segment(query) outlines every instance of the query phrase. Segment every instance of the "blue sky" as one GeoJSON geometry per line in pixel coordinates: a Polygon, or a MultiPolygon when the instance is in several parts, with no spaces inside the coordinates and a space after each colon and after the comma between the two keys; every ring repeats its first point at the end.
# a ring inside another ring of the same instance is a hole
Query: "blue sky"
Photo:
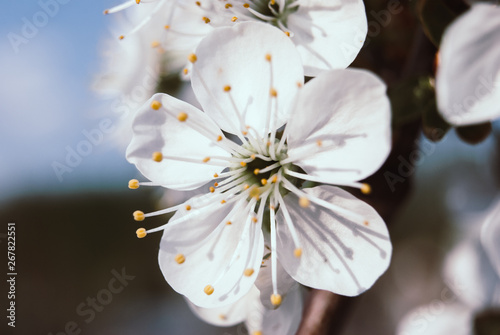
{"type": "Polygon", "coordinates": [[[0,199],[16,196],[28,189],[32,191],[60,191],[83,187],[97,188],[118,186],[136,173],[135,169],[125,161],[122,148],[114,146],[109,134],[103,134],[103,138],[90,148],[83,146],[79,149],[93,151],[72,167],[66,164],[66,159],[69,151],[78,149],[79,142],[88,140],[82,132],[97,129],[105,116],[95,108],[101,103],[89,89],[95,75],[99,73],[102,62],[100,56],[103,41],[110,38],[109,28],[113,22],[113,18],[102,14],[103,9],[118,3],[110,0],[95,2],[76,0],[49,0],[33,1],[7,1],[1,10],[0,70],[1,75],[0,108],[3,120],[0,124],[0,173],[3,177],[0,199]],[[54,169],[54,164],[61,168],[59,179],[54,169]],[[60,167],[65,164],[69,169],[60,167]]]}

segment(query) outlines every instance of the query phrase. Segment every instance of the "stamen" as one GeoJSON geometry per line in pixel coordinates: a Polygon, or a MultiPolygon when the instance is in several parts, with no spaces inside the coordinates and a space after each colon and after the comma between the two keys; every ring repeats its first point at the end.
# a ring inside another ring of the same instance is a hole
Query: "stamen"
{"type": "Polygon", "coordinates": [[[208,295],[209,295],[213,294],[214,290],[214,288],[210,285],[206,285],[204,289],[204,293],[208,295]]]}
{"type": "Polygon", "coordinates": [[[138,210],[133,212],[133,216],[135,221],[143,221],[145,218],[144,212],[138,210]]]}
{"type": "Polygon", "coordinates": [[[152,155],[152,159],[156,162],[161,162],[163,160],[163,156],[161,152],[154,152],[152,155]]]}
{"type": "Polygon", "coordinates": [[[185,122],[187,120],[188,116],[185,112],[180,112],[177,117],[177,119],[181,122],[185,122]]]}
{"type": "Polygon", "coordinates": [[[159,101],[155,100],[151,103],[151,108],[155,110],[159,110],[160,109],[162,105],[159,101]]]}
{"type": "Polygon", "coordinates": [[[195,63],[197,61],[197,57],[196,54],[192,53],[189,56],[188,54],[188,59],[191,63],[195,63]]]}
{"type": "Polygon", "coordinates": [[[307,180],[310,181],[336,185],[340,186],[344,186],[356,188],[360,189],[363,194],[368,194],[371,192],[371,188],[369,184],[356,182],[342,182],[344,181],[336,182],[325,182],[323,178],[309,175],[292,171],[288,169],[285,169],[284,172],[289,175],[303,180],[307,180]]]}
{"type": "Polygon", "coordinates": [[[139,228],[138,230],[137,228],[136,234],[138,238],[144,238],[147,234],[146,230],[144,229],[146,228],[139,228]]]}
{"type": "Polygon", "coordinates": [[[360,189],[363,194],[370,194],[371,192],[371,187],[370,185],[366,183],[362,183],[360,189]]]}
{"type": "Polygon", "coordinates": [[[139,187],[139,181],[136,179],[131,179],[128,184],[128,187],[131,189],[138,189],[139,187]]]}
{"type": "Polygon", "coordinates": [[[298,258],[300,258],[302,254],[302,248],[296,248],[294,251],[294,256],[298,258]]]}
{"type": "Polygon", "coordinates": [[[192,207],[190,205],[186,205],[185,208],[187,211],[191,210],[192,207]]]}
{"type": "Polygon", "coordinates": [[[299,200],[299,204],[302,208],[306,208],[309,207],[310,203],[310,200],[306,197],[300,197],[299,200]]]}
{"type": "Polygon", "coordinates": [[[210,23],[210,19],[207,17],[203,17],[202,19],[206,24],[210,23]]]}
{"type": "Polygon", "coordinates": [[[252,276],[254,272],[254,270],[250,268],[248,268],[244,270],[244,275],[248,277],[252,276]]]}
{"type": "Polygon", "coordinates": [[[280,306],[282,302],[282,298],[280,294],[272,294],[270,298],[271,303],[275,306],[280,306]]]}
{"type": "MultiPolygon", "coordinates": [[[[280,193],[279,192],[279,185],[277,182],[275,185],[275,189],[274,193],[280,205],[280,208],[282,212],[291,235],[296,249],[300,248],[300,244],[299,239],[292,220],[288,210],[282,197],[280,193]]],[[[284,183],[286,180],[287,182],[286,178],[283,178],[284,183]]]]}
{"type": "Polygon", "coordinates": [[[235,16],[233,16],[231,20],[233,22],[237,21],[238,18],[235,16]]]}
{"type": "Polygon", "coordinates": [[[177,254],[175,257],[175,261],[179,264],[183,264],[185,261],[185,256],[182,254],[177,254]]]}

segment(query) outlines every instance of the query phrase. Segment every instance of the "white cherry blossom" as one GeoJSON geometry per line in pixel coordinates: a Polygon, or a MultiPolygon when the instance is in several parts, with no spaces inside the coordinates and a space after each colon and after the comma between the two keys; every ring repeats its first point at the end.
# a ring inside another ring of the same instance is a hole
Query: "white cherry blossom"
{"type": "Polygon", "coordinates": [[[252,289],[264,259],[269,258],[271,289],[265,290],[264,305],[279,306],[289,286],[281,281],[279,261],[290,276],[301,284],[350,296],[358,295],[370,287],[388,267],[392,248],[385,223],[374,209],[338,186],[358,188],[368,194],[371,187],[359,181],[379,170],[391,148],[390,108],[385,85],[369,71],[351,69],[327,71],[305,85],[300,56],[289,38],[278,30],[263,23],[243,22],[230,27],[217,29],[207,36],[189,58],[193,64],[192,87],[204,111],[164,94],[156,94],[138,111],[133,124],[134,135],[126,156],[150,182],[131,181],[129,186],[154,185],[179,190],[191,190],[205,185],[207,192],[176,206],[152,213],[134,212],[137,221],[153,216],[176,211],[168,223],[157,228],[137,230],[138,237],[164,230],[159,255],[160,267],[168,283],[197,306],[207,308],[223,307],[239,300],[252,289]],[[270,236],[268,246],[264,240],[264,232],[270,236]],[[303,187],[312,181],[318,186],[303,187]]]}
{"type": "MultiPolygon", "coordinates": [[[[267,23],[281,30],[290,37],[297,47],[307,76],[315,76],[325,70],[345,68],[351,64],[364,44],[367,32],[367,22],[363,0],[256,0],[252,1],[234,0],[210,0],[190,1],[176,0],[138,1],[132,0],[105,11],[105,13],[113,13],[137,4],[149,7],[149,14],[129,32],[124,33],[120,38],[125,38],[141,29],[147,29],[152,45],[158,45],[167,50],[190,49],[191,53],[201,39],[214,28],[233,25],[242,21],[255,21],[267,23]]],[[[188,66],[184,71],[186,75],[190,70],[188,66]]]]}
{"type": "Polygon", "coordinates": [[[440,60],[436,78],[436,87],[438,107],[444,118],[452,124],[458,126],[476,124],[494,120],[500,118],[500,47],[500,6],[484,3],[476,3],[471,8],[448,27],[443,37],[440,48],[440,60]]]}

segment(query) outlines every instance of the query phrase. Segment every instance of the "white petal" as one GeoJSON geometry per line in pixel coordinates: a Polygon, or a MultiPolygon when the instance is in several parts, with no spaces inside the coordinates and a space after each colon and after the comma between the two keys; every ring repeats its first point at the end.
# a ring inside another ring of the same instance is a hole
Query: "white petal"
{"type": "Polygon", "coordinates": [[[263,238],[260,225],[251,222],[248,210],[244,210],[247,203],[245,199],[230,203],[220,204],[221,196],[207,195],[194,198],[187,202],[193,208],[189,211],[184,209],[177,211],[165,229],[160,246],[159,261],[161,269],[168,283],[179,293],[183,294],[192,302],[200,307],[211,308],[218,307],[233,303],[246,294],[252,286],[258,273],[263,253],[263,238]],[[210,295],[205,294],[204,289],[207,285],[211,285],[215,291],[210,295]],[[184,255],[185,259],[184,263],[178,264],[175,259],[178,254],[184,255]],[[252,276],[244,276],[244,271],[247,267],[255,270],[252,276]],[[207,201],[212,197],[213,202],[207,201]]]}
{"type": "Polygon", "coordinates": [[[290,157],[303,157],[318,149],[317,140],[321,140],[323,148],[334,145],[333,149],[308,156],[303,159],[294,160],[294,164],[298,165],[311,175],[319,177],[330,183],[345,181],[353,181],[360,180],[374,173],[383,163],[391,150],[390,103],[385,93],[386,88],[382,81],[368,71],[362,70],[347,69],[329,71],[308,82],[299,94],[293,115],[287,127],[290,127],[288,139],[289,148],[288,153],[290,157]]]}
{"type": "Polygon", "coordinates": [[[488,256],[493,267],[497,273],[500,278],[500,199],[499,199],[492,205],[492,209],[486,221],[483,225],[481,231],[481,241],[484,248],[488,256]]]}
{"type": "Polygon", "coordinates": [[[294,256],[295,245],[290,232],[284,220],[282,208],[278,214],[278,256],[285,269],[294,279],[303,284],[314,288],[327,290],[339,294],[349,296],[357,295],[370,288],[380,275],[384,273],[390,262],[392,247],[385,223],[373,208],[340,188],[329,186],[321,186],[304,190],[305,192],[360,215],[367,221],[368,225],[352,221],[348,218],[312,203],[307,208],[303,208],[298,205],[299,198],[293,193],[288,194],[284,200],[289,211],[302,248],[302,256],[298,258],[294,256]]]}
{"type": "Polygon", "coordinates": [[[246,320],[251,311],[251,307],[253,302],[259,299],[259,291],[254,285],[247,294],[233,304],[216,308],[202,308],[195,305],[186,299],[188,305],[191,309],[199,318],[208,323],[217,326],[222,326],[222,327],[235,325],[246,320]]]}
{"type": "Polygon", "coordinates": [[[268,310],[261,304],[259,299],[255,299],[252,304],[245,323],[250,335],[257,331],[261,331],[262,334],[285,335],[291,335],[295,334],[301,321],[303,304],[302,293],[300,287],[296,286],[284,299],[280,307],[274,310],[268,310]]]}
{"type": "Polygon", "coordinates": [[[447,254],[443,270],[443,276],[446,283],[460,299],[472,308],[480,308],[490,303],[494,297],[494,293],[499,279],[497,274],[493,268],[488,257],[483,248],[479,240],[479,233],[473,229],[451,252],[447,254]]]}
{"type": "Polygon", "coordinates": [[[199,45],[196,51],[197,60],[193,67],[192,80],[193,89],[205,112],[213,118],[223,130],[236,134],[241,132],[243,126],[249,125],[258,131],[261,136],[266,128],[269,105],[272,101],[271,109],[273,116],[277,109],[277,117],[276,128],[285,123],[289,113],[298,88],[297,83],[303,83],[303,71],[300,58],[292,42],[283,32],[276,28],[266,24],[255,22],[243,22],[230,27],[219,28],[207,36],[199,45]],[[272,86],[277,92],[277,98],[272,98],[269,92],[272,86]],[[223,90],[228,84],[231,88],[230,93],[223,90]],[[269,63],[266,59],[267,54],[271,55],[272,59],[269,63]],[[244,124],[237,118],[239,113],[244,124]],[[235,104],[237,111],[231,101],[231,96],[235,104]],[[274,107],[277,100],[277,108],[274,107]]]}
{"type": "Polygon", "coordinates": [[[440,61],[436,78],[437,99],[439,110],[447,121],[455,125],[464,125],[484,122],[500,118],[500,48],[497,47],[500,42],[500,7],[487,4],[476,4],[467,12],[450,25],[443,37],[440,50],[440,61]]]}
{"type": "Polygon", "coordinates": [[[230,157],[228,153],[215,144],[219,135],[223,136],[222,132],[208,116],[191,105],[165,94],[155,94],[155,95],[142,106],[135,117],[133,124],[133,138],[127,150],[127,159],[136,166],[143,175],[154,182],[173,189],[184,190],[194,189],[212,180],[214,173],[222,171],[224,167],[202,163],[205,157],[216,156],[230,157]],[[196,163],[164,158],[161,162],[153,161],[152,156],[154,152],[160,152],[165,156],[199,160],[200,163],[196,163]],[[213,139],[201,134],[190,126],[194,123],[200,125],[213,135],[213,139]],[[181,122],[176,118],[180,112],[186,113],[189,117],[185,122],[181,122]],[[162,106],[159,110],[151,109],[151,103],[155,100],[161,102],[162,106]]]}
{"type": "Polygon", "coordinates": [[[293,40],[301,56],[306,76],[315,76],[326,70],[345,68],[351,64],[364,44],[367,33],[367,20],[363,0],[339,0],[332,3],[328,1],[302,1],[297,12],[290,14],[287,20],[287,26],[293,34],[293,40]]]}
{"type": "Polygon", "coordinates": [[[444,302],[435,300],[439,302],[417,307],[406,314],[402,319],[398,325],[396,335],[441,335],[445,334],[462,335],[470,335],[472,332],[472,310],[462,305],[457,303],[446,305],[444,302]]]}
{"type": "MultiPolygon", "coordinates": [[[[263,305],[269,310],[277,308],[271,303],[270,298],[273,293],[272,279],[270,258],[263,261],[263,264],[259,272],[255,285],[260,291],[260,298],[263,305]]],[[[297,283],[285,270],[278,260],[277,265],[277,289],[278,293],[284,298],[287,294],[289,290],[293,290],[297,289],[297,283]]]]}

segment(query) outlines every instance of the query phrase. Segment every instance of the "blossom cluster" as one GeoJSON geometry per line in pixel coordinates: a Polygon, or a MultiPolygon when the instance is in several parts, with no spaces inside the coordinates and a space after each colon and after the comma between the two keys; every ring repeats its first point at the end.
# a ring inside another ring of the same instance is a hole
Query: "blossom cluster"
{"type": "MultiPolygon", "coordinates": [[[[126,53],[129,72],[106,81],[103,85],[131,87],[137,73],[149,68],[156,81],[167,72],[178,74],[190,85],[195,99],[179,98],[150,89],[151,96],[130,118],[132,137],[125,156],[149,181],[130,180],[129,187],[156,186],[178,191],[196,191],[197,195],[188,198],[173,206],[149,214],[138,210],[133,213],[135,221],[143,221],[148,217],[174,213],[169,222],[159,227],[137,229],[139,239],[162,230],[158,264],[168,284],[185,297],[192,310],[204,321],[227,327],[244,321],[251,334],[295,334],[302,311],[302,295],[299,284],[348,296],[358,295],[370,288],[389,266],[392,246],[386,224],[374,208],[352,195],[350,190],[357,189],[368,196],[372,189],[364,180],[379,170],[391,151],[391,108],[384,81],[368,70],[349,68],[364,44],[368,27],[363,0],[204,0],[198,1],[130,0],[104,12],[109,15],[137,5],[132,28],[116,36],[132,50],[126,53]]],[[[436,83],[437,103],[442,116],[453,125],[475,124],[499,118],[500,52],[491,45],[500,40],[499,7],[489,4],[476,4],[447,30],[441,45],[436,83]],[[486,22],[475,34],[464,34],[482,20],[486,22]],[[467,67],[473,58],[480,58],[476,65],[467,67]],[[477,88],[478,82],[487,86],[477,88]]]]}

